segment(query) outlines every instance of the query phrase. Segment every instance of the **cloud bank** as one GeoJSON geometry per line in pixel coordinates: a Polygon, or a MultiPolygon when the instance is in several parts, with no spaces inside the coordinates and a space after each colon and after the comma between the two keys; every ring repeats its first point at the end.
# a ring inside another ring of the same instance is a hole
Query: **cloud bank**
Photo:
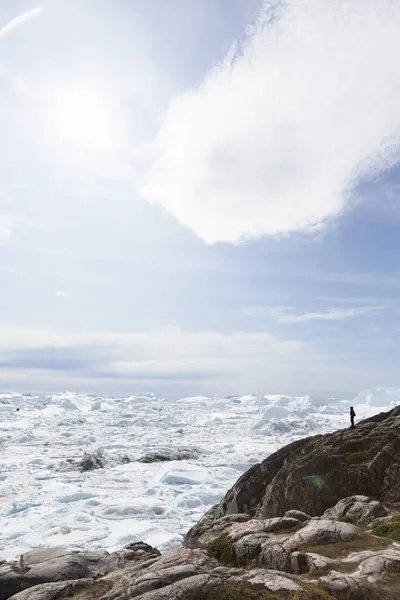
{"type": "Polygon", "coordinates": [[[24,381],[33,387],[49,376],[59,386],[69,385],[71,377],[87,379],[91,381],[106,380],[129,384],[145,381],[149,386],[161,381],[173,380],[177,386],[187,383],[200,387],[208,386],[209,392],[235,393],[246,392],[250,389],[279,389],[281,380],[292,381],[293,389],[302,385],[307,377],[314,381],[315,373],[326,374],[326,364],[315,343],[303,341],[282,339],[267,332],[236,332],[226,333],[210,331],[192,332],[172,327],[140,333],[56,333],[43,330],[11,329],[3,325],[0,343],[0,381],[24,381]]]}
{"type": "Polygon", "coordinates": [[[308,230],[341,213],[349,202],[351,190],[360,179],[375,176],[395,163],[399,155],[400,125],[400,35],[400,3],[392,0],[287,0],[266,2],[261,17],[244,42],[230,52],[223,61],[209,72],[197,89],[189,90],[173,100],[167,111],[155,143],[153,163],[140,190],[147,200],[161,205],[208,243],[223,241],[234,243],[246,238],[308,230]]]}

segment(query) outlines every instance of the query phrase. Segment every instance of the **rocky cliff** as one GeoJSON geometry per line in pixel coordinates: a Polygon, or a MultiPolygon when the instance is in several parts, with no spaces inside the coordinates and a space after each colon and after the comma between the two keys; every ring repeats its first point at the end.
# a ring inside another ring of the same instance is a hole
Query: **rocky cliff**
{"type": "Polygon", "coordinates": [[[0,600],[54,600],[71,597],[81,600],[227,600],[400,600],[400,407],[359,424],[356,428],[301,440],[282,449],[245,473],[227,494],[186,536],[185,547],[161,555],[158,551],[145,544],[133,544],[116,553],[96,552],[70,553],[52,549],[33,550],[21,556],[19,563],[0,563],[0,600]]]}

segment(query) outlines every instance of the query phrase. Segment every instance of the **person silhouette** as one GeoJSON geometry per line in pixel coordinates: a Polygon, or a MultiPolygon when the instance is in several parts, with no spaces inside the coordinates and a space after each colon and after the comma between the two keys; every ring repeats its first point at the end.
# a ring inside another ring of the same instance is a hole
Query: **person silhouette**
{"type": "Polygon", "coordinates": [[[350,414],[351,428],[355,428],[354,419],[356,415],[356,414],[353,407],[351,405],[350,410],[350,414]]]}

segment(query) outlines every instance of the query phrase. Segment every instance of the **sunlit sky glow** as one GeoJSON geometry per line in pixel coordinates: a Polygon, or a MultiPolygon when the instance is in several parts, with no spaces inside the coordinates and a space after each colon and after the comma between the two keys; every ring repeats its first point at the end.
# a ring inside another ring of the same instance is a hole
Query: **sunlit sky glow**
{"type": "Polygon", "coordinates": [[[113,122],[112,108],[103,93],[98,93],[90,84],[86,86],[73,85],[69,86],[57,86],[50,94],[49,104],[54,128],[60,136],[68,140],[75,146],[83,146],[95,151],[104,151],[116,149],[116,126],[113,122]]]}
{"type": "Polygon", "coordinates": [[[0,388],[30,391],[80,390],[115,394],[151,390],[167,395],[263,392],[350,394],[365,386],[399,385],[400,197],[399,143],[400,139],[400,3],[387,0],[224,0],[189,2],[185,0],[122,0],[117,3],[100,0],[45,1],[11,0],[0,5],[0,328],[0,388]]]}

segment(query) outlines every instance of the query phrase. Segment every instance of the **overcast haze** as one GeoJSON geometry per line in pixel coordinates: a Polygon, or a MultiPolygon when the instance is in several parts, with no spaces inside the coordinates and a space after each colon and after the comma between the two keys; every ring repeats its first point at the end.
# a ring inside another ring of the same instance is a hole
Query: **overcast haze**
{"type": "Polygon", "coordinates": [[[400,226],[400,0],[197,0],[80,0],[36,2],[7,0],[0,7],[0,388],[24,391],[59,391],[65,389],[112,394],[152,391],[165,395],[268,393],[353,394],[360,388],[383,385],[400,386],[399,358],[400,226]]]}

